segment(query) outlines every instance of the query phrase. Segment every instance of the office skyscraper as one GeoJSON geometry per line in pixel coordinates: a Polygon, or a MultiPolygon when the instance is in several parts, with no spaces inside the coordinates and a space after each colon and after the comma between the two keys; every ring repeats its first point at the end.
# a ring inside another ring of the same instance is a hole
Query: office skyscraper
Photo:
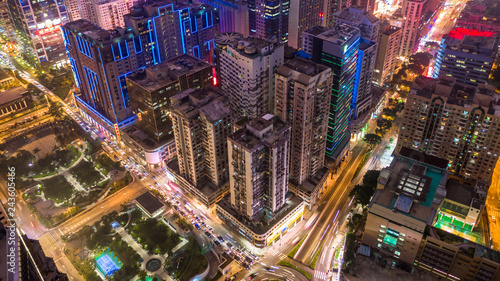
{"type": "Polygon", "coordinates": [[[212,7],[205,4],[194,4],[184,3],[167,0],[168,1],[149,2],[143,3],[141,7],[134,8],[131,13],[124,16],[125,24],[136,37],[137,35],[145,57],[146,66],[157,64],[177,56],[184,54],[188,54],[208,62],[213,63],[213,55],[215,34],[220,30],[212,7]]]}
{"type": "Polygon", "coordinates": [[[407,57],[413,54],[417,50],[420,38],[420,26],[424,19],[424,16],[427,11],[427,0],[405,0],[403,6],[403,15],[404,17],[402,30],[401,45],[399,53],[400,56],[407,57]]]}
{"type": "Polygon", "coordinates": [[[274,74],[277,68],[283,63],[284,57],[284,45],[253,37],[249,37],[229,46],[219,54],[220,66],[221,71],[220,76],[222,82],[221,87],[224,92],[230,97],[231,109],[235,121],[240,119],[244,116],[251,118],[255,118],[274,111],[274,82],[275,84],[274,74]]]}
{"type": "Polygon", "coordinates": [[[131,106],[134,114],[140,116],[135,124],[138,127],[156,142],[161,143],[174,139],[172,120],[170,116],[171,110],[170,98],[183,90],[201,88],[212,85],[212,66],[201,60],[188,55],[182,55],[169,60],[134,73],[127,76],[127,87],[131,102],[131,106]]]}
{"type": "Polygon", "coordinates": [[[228,106],[227,99],[214,90],[205,88],[196,90],[190,89],[177,94],[171,98],[172,104],[172,116],[180,173],[182,177],[201,189],[202,185],[211,184],[216,189],[226,184],[229,180],[228,153],[227,138],[232,132],[231,113],[228,106]]]}
{"type": "Polygon", "coordinates": [[[22,55],[28,62],[36,67],[60,67],[68,64],[68,60],[60,28],[60,26],[70,21],[64,3],[53,0],[49,0],[32,3],[20,0],[8,0],[12,23],[13,28],[16,32],[16,40],[18,43],[18,53],[22,55]]]}
{"type": "Polygon", "coordinates": [[[245,217],[252,220],[263,211],[275,212],[281,209],[286,202],[285,197],[288,190],[288,157],[289,153],[290,125],[286,124],[281,118],[268,114],[239,124],[241,128],[227,138],[230,182],[230,200],[232,208],[245,217]]]}
{"type": "Polygon", "coordinates": [[[327,66],[332,69],[334,76],[331,92],[331,97],[328,124],[328,129],[326,151],[328,157],[334,161],[334,165],[338,164],[347,151],[349,146],[350,134],[348,128],[350,107],[352,99],[356,73],[356,65],[361,37],[360,36],[360,30],[346,24],[342,24],[330,29],[318,26],[308,30],[303,35],[303,50],[312,56],[313,61],[327,66]]]}
{"type": "Polygon", "coordinates": [[[250,35],[264,39],[268,39],[274,37],[281,43],[285,43],[288,42],[288,33],[290,0],[278,0],[274,1],[260,0],[247,0],[249,11],[249,23],[250,35]]]}
{"type": "Polygon", "coordinates": [[[75,96],[77,104],[84,116],[88,117],[108,133],[119,138],[118,128],[133,121],[133,114],[127,89],[125,77],[145,65],[140,52],[136,52],[141,48],[139,40],[132,33],[121,28],[107,31],[99,28],[84,20],[78,20],[67,24],[62,27],[68,53],[77,86],[80,88],[80,94],[75,96]]]}
{"type": "MultiPolygon", "coordinates": [[[[313,204],[322,185],[322,181],[316,182],[310,179],[316,176],[320,178],[324,177],[326,138],[328,127],[329,104],[331,97],[331,87],[333,80],[333,72],[329,67],[300,58],[294,58],[283,65],[276,71],[276,96],[275,113],[291,125],[290,156],[290,188],[293,186],[304,190],[304,194],[311,193],[311,196],[302,196],[309,204],[313,204]]],[[[300,196],[303,192],[294,192],[300,196]]]]}
{"type": "Polygon", "coordinates": [[[307,30],[315,26],[322,25],[324,17],[325,9],[325,0],[299,0],[295,1],[290,1],[290,16],[288,34],[288,45],[296,49],[300,49],[302,44],[302,33],[307,30]]]}
{"type": "Polygon", "coordinates": [[[245,36],[249,36],[249,10],[248,6],[247,1],[241,0],[230,0],[226,1],[212,0],[198,0],[201,2],[210,5],[215,8],[218,12],[219,24],[220,29],[220,33],[233,32],[241,33],[245,36]]]}
{"type": "Polygon", "coordinates": [[[435,79],[419,76],[415,81],[410,90],[401,122],[401,127],[395,151],[396,155],[404,146],[424,153],[442,158],[449,161],[448,170],[466,178],[489,183],[496,163],[500,154],[500,145],[498,145],[497,129],[500,124],[497,101],[500,97],[491,86],[481,84],[477,87],[458,83],[456,78],[444,76],[440,79],[435,79]]]}
{"type": "Polygon", "coordinates": [[[459,32],[455,32],[443,37],[434,67],[433,77],[437,78],[441,76],[448,76],[456,78],[458,83],[463,83],[469,85],[476,86],[487,82],[490,73],[497,53],[498,45],[498,38],[496,34],[492,37],[482,36],[474,36],[464,35],[459,32]]]}
{"type": "Polygon", "coordinates": [[[397,58],[399,54],[400,45],[401,37],[401,28],[394,26],[390,25],[388,21],[381,24],[378,36],[377,45],[377,52],[375,66],[375,70],[373,74],[373,80],[377,85],[382,86],[387,82],[391,81],[397,58]]]}
{"type": "Polygon", "coordinates": [[[351,0],[333,0],[329,1],[325,0],[324,3],[324,9],[325,13],[324,16],[324,21],[322,25],[326,27],[331,27],[335,25],[334,16],[334,14],[338,12],[351,6],[351,0]]]}

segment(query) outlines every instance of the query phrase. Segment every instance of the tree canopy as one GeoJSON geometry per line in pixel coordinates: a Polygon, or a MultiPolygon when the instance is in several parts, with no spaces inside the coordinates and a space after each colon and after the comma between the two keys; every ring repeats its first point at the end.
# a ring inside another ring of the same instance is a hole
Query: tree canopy
{"type": "Polygon", "coordinates": [[[371,198],[374,194],[377,187],[378,178],[380,174],[380,170],[370,170],[364,175],[363,179],[362,184],[355,186],[350,192],[349,196],[355,196],[355,202],[364,206],[369,204],[371,198]]]}
{"type": "Polygon", "coordinates": [[[366,134],[363,140],[367,143],[372,147],[373,147],[381,143],[382,139],[381,136],[380,136],[376,134],[366,134]]]}

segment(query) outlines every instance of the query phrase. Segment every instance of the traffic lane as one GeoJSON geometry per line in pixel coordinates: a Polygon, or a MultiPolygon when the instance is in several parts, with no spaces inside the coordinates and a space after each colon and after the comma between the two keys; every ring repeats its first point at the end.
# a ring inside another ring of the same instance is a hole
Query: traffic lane
{"type": "Polygon", "coordinates": [[[336,181],[334,185],[335,188],[331,188],[327,195],[328,200],[325,205],[325,208],[322,210],[317,222],[312,228],[303,245],[296,256],[296,259],[303,262],[310,259],[312,255],[311,252],[313,249],[317,250],[321,241],[320,236],[324,234],[327,228],[333,220],[335,214],[334,210],[339,197],[344,194],[347,187],[353,176],[356,169],[364,154],[362,152],[365,148],[358,146],[354,148],[357,157],[351,158],[347,167],[349,167],[336,181]]]}

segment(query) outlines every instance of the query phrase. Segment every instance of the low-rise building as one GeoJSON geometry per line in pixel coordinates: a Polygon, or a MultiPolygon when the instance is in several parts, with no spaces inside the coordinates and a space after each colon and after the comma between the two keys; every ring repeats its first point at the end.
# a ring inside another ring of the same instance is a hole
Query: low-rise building
{"type": "Polygon", "coordinates": [[[272,245],[277,241],[299,222],[303,219],[303,215],[306,205],[302,199],[290,193],[284,206],[272,217],[266,216],[260,221],[256,222],[248,219],[231,206],[229,195],[224,198],[216,204],[217,215],[230,229],[239,234],[252,243],[255,247],[262,248],[272,245]]]}
{"type": "Polygon", "coordinates": [[[33,107],[33,101],[31,96],[27,90],[23,87],[17,87],[6,91],[0,94],[0,118],[6,117],[8,115],[12,113],[16,113],[33,107]]]}
{"type": "Polygon", "coordinates": [[[134,199],[138,208],[142,210],[149,218],[153,218],[158,216],[162,214],[165,210],[166,206],[165,205],[162,201],[151,193],[151,192],[148,191],[134,199]]]}
{"type": "Polygon", "coordinates": [[[15,81],[15,79],[6,73],[4,70],[0,69],[0,87],[2,87],[10,85],[15,81]]]}

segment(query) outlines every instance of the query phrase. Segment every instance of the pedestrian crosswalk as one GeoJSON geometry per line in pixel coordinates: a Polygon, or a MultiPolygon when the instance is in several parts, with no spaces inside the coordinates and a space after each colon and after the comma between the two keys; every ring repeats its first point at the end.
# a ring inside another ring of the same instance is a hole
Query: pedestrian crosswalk
{"type": "Polygon", "coordinates": [[[313,280],[317,279],[322,280],[326,280],[327,278],[328,277],[326,272],[320,271],[315,271],[314,274],[314,278],[313,280]]]}
{"type": "Polygon", "coordinates": [[[277,256],[278,254],[279,259],[282,260],[286,258],[286,255],[273,248],[272,247],[269,251],[269,255],[270,253],[273,256],[277,256]]]}

